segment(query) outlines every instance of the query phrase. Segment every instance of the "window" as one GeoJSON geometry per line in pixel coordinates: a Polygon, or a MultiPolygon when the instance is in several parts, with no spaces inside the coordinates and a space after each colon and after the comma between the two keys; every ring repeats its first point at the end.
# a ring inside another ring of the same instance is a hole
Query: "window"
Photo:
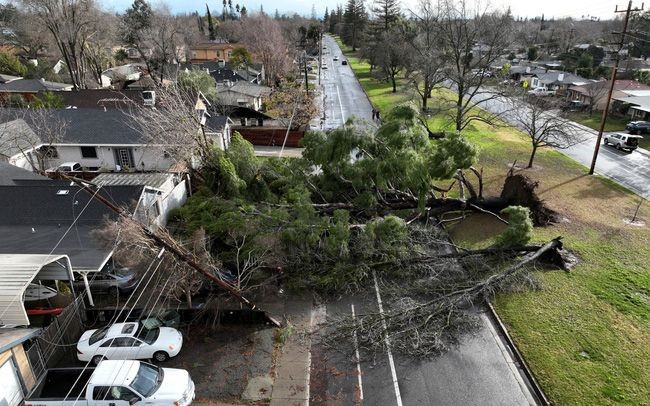
{"type": "Polygon", "coordinates": [[[127,388],[122,386],[113,386],[111,388],[109,397],[106,398],[112,400],[117,400],[130,401],[135,398],[140,399],[134,392],[127,388]]]}
{"type": "Polygon", "coordinates": [[[104,400],[109,399],[109,387],[107,386],[95,386],[93,389],[93,399],[96,400],[104,400]]]}
{"type": "Polygon", "coordinates": [[[106,334],[108,330],[108,327],[104,327],[104,328],[97,330],[93,333],[89,339],[89,345],[92,345],[105,338],[106,334]]]}
{"type": "Polygon", "coordinates": [[[43,157],[48,158],[58,158],[58,152],[56,148],[52,146],[44,146],[40,148],[39,147],[39,152],[43,157]]]}
{"type": "Polygon", "coordinates": [[[163,379],[163,371],[159,368],[151,364],[141,363],[138,371],[130,386],[138,392],[148,397],[156,391],[163,379]]]}
{"type": "Polygon", "coordinates": [[[97,158],[98,156],[96,147],[88,146],[83,146],[79,148],[81,148],[81,152],[82,158],[97,158]]]}

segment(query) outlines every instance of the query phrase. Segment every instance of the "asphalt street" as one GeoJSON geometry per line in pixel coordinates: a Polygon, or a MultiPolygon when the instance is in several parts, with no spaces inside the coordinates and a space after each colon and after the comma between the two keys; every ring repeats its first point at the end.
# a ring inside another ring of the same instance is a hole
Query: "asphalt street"
{"type": "MultiPolygon", "coordinates": [[[[601,144],[595,170],[597,174],[611,179],[623,186],[646,198],[650,198],[650,152],[640,149],[630,153],[617,150],[613,147],[601,144]]],[[[559,151],[588,167],[590,167],[597,138],[597,132],[587,127],[574,123],[579,137],[583,141],[570,147],[559,151]]],[[[485,92],[476,96],[486,98],[485,102],[480,103],[480,107],[492,113],[500,114],[505,121],[517,127],[517,122],[508,111],[511,110],[511,104],[508,99],[500,97],[487,100],[492,94],[485,92]]],[[[608,133],[604,133],[604,139],[608,133]]]]}
{"type": "Polygon", "coordinates": [[[325,117],[323,131],[339,127],[349,118],[353,116],[372,122],[372,107],[349,65],[342,65],[342,61],[346,59],[332,37],[324,35],[323,40],[324,46],[322,58],[323,68],[321,72],[322,95],[324,99],[324,107],[325,117]]]}
{"type": "MultiPolygon", "coordinates": [[[[457,347],[436,357],[424,359],[416,359],[387,351],[377,354],[358,347],[355,342],[342,343],[334,348],[324,345],[316,340],[312,347],[312,362],[310,392],[311,396],[310,403],[314,405],[347,405],[351,404],[388,405],[519,405],[537,404],[515,361],[488,317],[480,309],[475,311],[479,321],[479,327],[476,332],[463,338],[457,347]]],[[[325,36],[324,43],[327,48],[324,60],[328,67],[322,81],[324,87],[326,119],[324,129],[334,128],[353,115],[370,121],[372,107],[349,67],[341,64],[342,52],[332,38],[325,36]],[[339,61],[333,61],[335,56],[339,56],[339,61]]],[[[342,298],[321,308],[321,318],[377,312],[382,309],[380,285],[370,286],[366,293],[342,298]]],[[[327,336],[329,327],[325,322],[319,333],[327,336]]]]}

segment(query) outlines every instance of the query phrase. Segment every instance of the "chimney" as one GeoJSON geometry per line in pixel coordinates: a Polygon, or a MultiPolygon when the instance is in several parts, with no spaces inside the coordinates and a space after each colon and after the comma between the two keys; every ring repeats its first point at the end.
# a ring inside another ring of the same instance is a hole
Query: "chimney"
{"type": "Polygon", "coordinates": [[[527,68],[526,66],[526,73],[530,73],[531,71],[531,69],[529,65],[527,68]]]}

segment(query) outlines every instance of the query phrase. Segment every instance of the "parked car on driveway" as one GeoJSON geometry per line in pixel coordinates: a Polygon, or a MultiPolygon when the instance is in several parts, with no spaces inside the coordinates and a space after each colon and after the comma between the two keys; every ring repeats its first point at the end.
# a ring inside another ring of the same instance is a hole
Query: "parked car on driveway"
{"type": "Polygon", "coordinates": [[[137,322],[116,323],[100,329],[86,331],[81,337],[77,345],[77,358],[81,361],[92,361],[95,366],[105,359],[152,359],[161,362],[175,356],[180,352],[183,341],[182,335],[178,330],[168,327],[158,327],[158,323],[149,324],[146,320],[137,322]]]}
{"type": "Polygon", "coordinates": [[[182,369],[162,368],[143,362],[128,360],[117,360],[113,361],[104,361],[96,368],[64,368],[48,369],[34,388],[26,397],[24,406],[103,406],[107,405],[120,406],[137,406],[150,405],[167,406],[171,405],[182,406],[189,406],[195,398],[195,386],[188,372],[182,369]]]}
{"type": "Polygon", "coordinates": [[[639,141],[642,137],[637,135],[633,135],[621,133],[616,133],[605,136],[604,141],[604,145],[611,145],[615,147],[620,150],[628,149],[631,152],[638,147],[639,141]]]}
{"type": "MultiPolygon", "coordinates": [[[[119,292],[121,294],[127,294],[131,292],[137,284],[138,280],[136,273],[132,270],[127,268],[103,270],[95,273],[89,273],[87,277],[91,291],[98,293],[107,293],[115,295],[119,292]]],[[[81,276],[76,276],[74,283],[75,289],[81,291],[85,289],[85,285],[81,276]]]]}
{"type": "Polygon", "coordinates": [[[644,121],[632,121],[627,124],[625,129],[631,134],[646,134],[650,133],[650,122],[644,121]]]}
{"type": "Polygon", "coordinates": [[[49,172],[79,172],[83,171],[83,169],[82,165],[78,162],[64,162],[57,167],[55,168],[50,168],[45,171],[49,172]]]}
{"type": "Polygon", "coordinates": [[[528,91],[529,96],[530,95],[537,96],[553,96],[556,94],[555,90],[549,90],[548,88],[544,87],[538,87],[536,88],[528,91]]]}

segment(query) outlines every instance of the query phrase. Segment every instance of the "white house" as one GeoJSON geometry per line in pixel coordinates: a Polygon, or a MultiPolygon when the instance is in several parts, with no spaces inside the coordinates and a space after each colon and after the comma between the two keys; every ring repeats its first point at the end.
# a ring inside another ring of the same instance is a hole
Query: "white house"
{"type": "Polygon", "coordinates": [[[16,115],[21,118],[4,121],[0,126],[0,156],[4,156],[10,163],[25,169],[39,168],[35,150],[47,149],[45,167],[55,167],[65,162],[78,162],[88,170],[109,171],[166,171],[174,162],[171,157],[164,152],[164,146],[148,143],[137,129],[130,116],[119,110],[79,109],[59,109],[50,111],[55,118],[66,124],[59,138],[53,139],[43,139],[43,134],[37,134],[39,124],[34,124],[35,117],[28,111],[16,115]],[[16,130],[25,132],[17,137],[16,130]]]}
{"type": "Polygon", "coordinates": [[[232,83],[217,84],[217,96],[221,104],[229,106],[247,107],[257,111],[259,111],[262,107],[263,100],[270,94],[271,90],[269,87],[264,86],[253,83],[249,83],[245,81],[240,81],[232,83]]]}
{"type": "Polygon", "coordinates": [[[187,175],[171,173],[103,173],[93,179],[93,183],[102,186],[112,186],[137,185],[142,187],[142,191],[135,208],[133,216],[144,224],[154,227],[166,226],[170,211],[183,205],[187,199],[189,189],[187,175]]]}

